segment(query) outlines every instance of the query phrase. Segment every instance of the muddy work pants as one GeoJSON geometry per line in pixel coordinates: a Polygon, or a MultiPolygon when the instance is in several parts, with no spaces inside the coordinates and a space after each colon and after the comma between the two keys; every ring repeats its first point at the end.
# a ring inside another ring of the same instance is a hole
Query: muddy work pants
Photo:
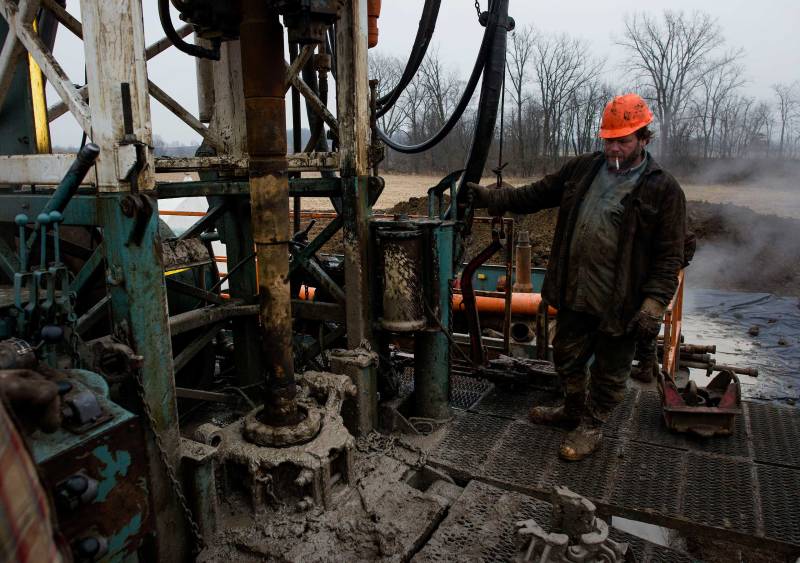
{"type": "Polygon", "coordinates": [[[599,421],[606,421],[613,410],[624,398],[636,346],[635,338],[627,335],[613,336],[598,330],[601,319],[592,315],[561,309],[557,315],[556,329],[553,345],[555,367],[565,389],[565,409],[574,415],[589,415],[599,421]]]}

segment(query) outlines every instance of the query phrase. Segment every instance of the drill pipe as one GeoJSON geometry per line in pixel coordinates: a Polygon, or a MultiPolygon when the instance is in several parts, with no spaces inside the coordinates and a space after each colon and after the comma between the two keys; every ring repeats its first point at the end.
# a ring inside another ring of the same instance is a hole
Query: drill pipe
{"type": "Polygon", "coordinates": [[[265,407],[262,421],[273,426],[294,425],[301,419],[296,402],[292,342],[291,294],[288,278],[289,189],[287,171],[287,144],[285,122],[285,74],[283,30],[278,13],[261,0],[243,0],[240,37],[249,163],[252,227],[256,248],[263,355],[266,361],[266,378],[265,407]]]}

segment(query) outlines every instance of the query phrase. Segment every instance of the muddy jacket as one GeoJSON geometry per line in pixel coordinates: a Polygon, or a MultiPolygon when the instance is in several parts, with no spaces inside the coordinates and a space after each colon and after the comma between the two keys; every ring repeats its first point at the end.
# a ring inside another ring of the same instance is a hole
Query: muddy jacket
{"type": "MultiPolygon", "coordinates": [[[[634,188],[622,199],[623,210],[617,254],[614,291],[600,329],[613,334],[621,334],[646,297],[651,297],[665,305],[669,303],[677,289],[678,273],[684,261],[684,243],[686,235],[686,207],[684,194],[677,181],[651,158],[634,188]]],[[[491,193],[490,209],[512,210],[516,213],[533,213],[547,208],[560,207],[547,271],[542,291],[543,299],[557,307],[563,307],[568,285],[575,281],[568,279],[569,249],[580,206],[596,174],[605,161],[601,152],[572,158],[558,172],[546,176],[540,181],[516,189],[498,190],[491,193]]]]}

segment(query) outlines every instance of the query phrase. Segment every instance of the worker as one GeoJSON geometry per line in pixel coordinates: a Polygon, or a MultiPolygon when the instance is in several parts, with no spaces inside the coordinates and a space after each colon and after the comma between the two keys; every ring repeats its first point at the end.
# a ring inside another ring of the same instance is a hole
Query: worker
{"type": "Polygon", "coordinates": [[[534,406],[528,414],[533,423],[559,425],[571,429],[560,445],[559,455],[565,460],[578,461],[592,454],[602,443],[602,426],[625,395],[637,340],[656,338],[665,309],[675,292],[683,257],[686,228],[685,196],[678,182],[658,165],[646,148],[653,135],[648,127],[654,117],[641,96],[629,93],[610,100],[603,113],[599,136],[603,141],[603,151],[571,158],[556,172],[524,187],[487,187],[468,183],[475,208],[487,207],[492,217],[506,212],[531,213],[554,207],[560,208],[542,294],[544,300],[558,309],[553,347],[555,368],[564,385],[564,403],[556,407],[534,406]],[[591,378],[588,368],[593,361],[591,378]]]}

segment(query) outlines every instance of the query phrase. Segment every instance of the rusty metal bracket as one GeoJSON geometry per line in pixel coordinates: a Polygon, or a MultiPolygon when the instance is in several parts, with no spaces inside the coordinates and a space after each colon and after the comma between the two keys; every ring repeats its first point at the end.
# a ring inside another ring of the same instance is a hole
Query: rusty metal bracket
{"type": "Polygon", "coordinates": [[[137,193],[128,195],[120,202],[121,210],[125,216],[134,219],[134,224],[128,239],[126,246],[134,245],[139,246],[142,242],[145,231],[154,211],[154,207],[152,199],[146,194],[137,193]]]}
{"type": "Polygon", "coordinates": [[[503,247],[501,240],[505,235],[501,217],[494,217],[492,221],[492,242],[466,265],[461,277],[461,287],[463,303],[467,320],[470,339],[471,355],[473,363],[480,365],[485,365],[485,352],[483,347],[478,310],[477,309],[473,284],[473,277],[480,266],[484,263],[503,247]]]}

